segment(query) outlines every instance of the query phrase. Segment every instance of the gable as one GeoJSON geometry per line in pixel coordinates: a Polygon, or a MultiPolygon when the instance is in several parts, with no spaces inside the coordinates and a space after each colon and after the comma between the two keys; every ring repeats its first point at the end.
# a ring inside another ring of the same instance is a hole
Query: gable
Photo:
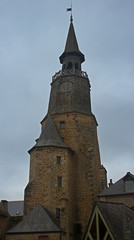
{"type": "Polygon", "coordinates": [[[94,210],[93,214],[89,223],[86,234],[84,238],[84,240],[99,240],[97,239],[104,240],[114,240],[114,238],[104,219],[98,207],[96,206],[94,210]]]}

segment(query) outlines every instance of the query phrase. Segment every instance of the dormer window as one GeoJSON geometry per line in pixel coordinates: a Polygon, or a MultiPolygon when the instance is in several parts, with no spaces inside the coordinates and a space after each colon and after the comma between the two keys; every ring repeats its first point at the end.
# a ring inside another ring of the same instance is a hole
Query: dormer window
{"type": "Polygon", "coordinates": [[[134,181],[132,180],[125,180],[125,192],[133,192],[134,190],[134,181]]]}
{"type": "Polygon", "coordinates": [[[123,181],[124,179],[124,189],[126,193],[129,192],[134,192],[134,174],[133,176],[130,172],[126,172],[128,173],[124,176],[123,181]]]}

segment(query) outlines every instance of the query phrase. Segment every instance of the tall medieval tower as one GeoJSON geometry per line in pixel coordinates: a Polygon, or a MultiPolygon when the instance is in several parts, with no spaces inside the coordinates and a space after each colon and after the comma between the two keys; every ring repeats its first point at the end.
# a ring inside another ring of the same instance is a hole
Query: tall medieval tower
{"type": "Polygon", "coordinates": [[[97,135],[97,122],[91,110],[90,91],[90,84],[87,73],[81,70],[81,65],[85,60],[84,55],[80,52],[77,41],[74,29],[72,17],[71,18],[67,39],[64,52],[60,57],[60,62],[62,65],[62,69],[52,77],[50,100],[47,114],[41,123],[42,127],[40,136],[37,140],[33,148],[29,150],[30,158],[30,170],[29,183],[25,189],[24,210],[26,215],[38,204],[40,204],[51,212],[55,216],[66,233],[63,237],[65,240],[74,239],[77,237],[81,238],[86,226],[94,203],[97,198],[97,194],[106,187],[106,169],[101,165],[97,135]]]}

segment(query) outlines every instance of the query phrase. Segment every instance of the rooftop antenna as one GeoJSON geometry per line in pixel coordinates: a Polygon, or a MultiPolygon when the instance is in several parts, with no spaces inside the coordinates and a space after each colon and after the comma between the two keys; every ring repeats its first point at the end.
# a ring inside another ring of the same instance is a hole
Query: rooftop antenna
{"type": "Polygon", "coordinates": [[[73,22],[72,11],[72,0],[71,1],[71,7],[66,9],[66,11],[70,11],[71,13],[70,18],[70,22],[73,22]]]}

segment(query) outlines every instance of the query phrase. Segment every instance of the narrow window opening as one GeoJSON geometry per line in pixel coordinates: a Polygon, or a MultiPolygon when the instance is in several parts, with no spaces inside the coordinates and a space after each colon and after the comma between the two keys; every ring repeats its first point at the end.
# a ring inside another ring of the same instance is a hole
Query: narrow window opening
{"type": "Polygon", "coordinates": [[[61,129],[65,129],[65,121],[60,121],[60,127],[61,129]]]}
{"type": "Polygon", "coordinates": [[[61,187],[62,185],[62,177],[57,177],[57,183],[58,187],[61,187]]]}
{"type": "Polygon", "coordinates": [[[62,137],[62,141],[64,142],[64,137],[62,137]]]}
{"type": "Polygon", "coordinates": [[[56,218],[59,219],[60,219],[60,208],[56,208],[56,218]]]}
{"type": "Polygon", "coordinates": [[[82,232],[82,224],[80,223],[76,223],[78,224],[74,224],[74,233],[77,234],[81,234],[82,232]]]}
{"type": "Polygon", "coordinates": [[[75,69],[78,70],[78,63],[75,63],[75,69]]]}
{"type": "Polygon", "coordinates": [[[60,225],[60,208],[56,208],[56,218],[60,225]]]}
{"type": "Polygon", "coordinates": [[[60,165],[61,163],[61,156],[57,156],[57,165],[60,165]]]}

